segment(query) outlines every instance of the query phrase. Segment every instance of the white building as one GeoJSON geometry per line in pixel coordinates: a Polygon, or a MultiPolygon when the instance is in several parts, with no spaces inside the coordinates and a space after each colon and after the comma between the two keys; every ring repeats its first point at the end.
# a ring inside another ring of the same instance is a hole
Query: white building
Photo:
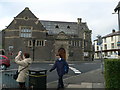
{"type": "MultiPolygon", "coordinates": [[[[101,46],[102,48],[102,52],[103,58],[113,57],[111,56],[118,57],[120,54],[120,45],[118,48],[118,44],[117,44],[119,40],[120,42],[119,37],[120,39],[120,31],[118,31],[112,30],[112,33],[109,34],[102,37],[103,44],[102,42],[101,46]]],[[[94,40],[94,45],[95,51],[94,58],[97,59],[99,58],[99,55],[101,50],[99,45],[98,44],[98,39],[94,40]]]]}

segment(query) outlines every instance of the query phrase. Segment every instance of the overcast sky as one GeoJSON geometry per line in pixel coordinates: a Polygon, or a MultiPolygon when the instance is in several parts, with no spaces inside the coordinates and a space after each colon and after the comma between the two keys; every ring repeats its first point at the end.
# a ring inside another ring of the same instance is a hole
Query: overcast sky
{"type": "Polygon", "coordinates": [[[112,29],[114,29],[118,31],[118,19],[117,14],[112,14],[114,11],[114,9],[117,5],[119,1],[120,0],[0,0],[0,30],[4,29],[6,25],[7,27],[14,18],[16,16],[26,7],[30,7],[29,8],[39,19],[40,20],[45,20],[60,21],[77,22],[77,18],[82,18],[82,22],[87,22],[87,24],[90,30],[92,30],[92,40],[96,39],[97,34],[98,35],[102,35],[103,36],[112,32],[112,29]]]}

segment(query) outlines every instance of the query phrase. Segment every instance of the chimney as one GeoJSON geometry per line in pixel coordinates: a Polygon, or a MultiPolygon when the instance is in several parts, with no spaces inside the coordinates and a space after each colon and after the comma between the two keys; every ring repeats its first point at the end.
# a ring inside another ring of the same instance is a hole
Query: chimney
{"type": "Polygon", "coordinates": [[[113,34],[115,31],[115,29],[113,29],[112,32],[113,34]]]}
{"type": "Polygon", "coordinates": [[[82,18],[77,18],[78,22],[79,25],[82,21],[82,18]]]}

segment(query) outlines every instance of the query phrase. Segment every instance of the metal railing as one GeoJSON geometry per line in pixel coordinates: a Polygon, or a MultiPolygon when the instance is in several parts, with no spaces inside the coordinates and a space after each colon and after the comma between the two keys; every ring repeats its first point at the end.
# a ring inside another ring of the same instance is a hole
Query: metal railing
{"type": "MultiPolygon", "coordinates": [[[[17,69],[13,69],[9,70],[1,70],[0,73],[1,77],[0,75],[0,86],[1,84],[0,89],[5,88],[19,88],[19,86],[18,81],[17,83],[15,79],[13,79],[13,75],[16,73],[17,69]]],[[[26,80],[26,87],[28,87],[28,77],[26,80]]]]}

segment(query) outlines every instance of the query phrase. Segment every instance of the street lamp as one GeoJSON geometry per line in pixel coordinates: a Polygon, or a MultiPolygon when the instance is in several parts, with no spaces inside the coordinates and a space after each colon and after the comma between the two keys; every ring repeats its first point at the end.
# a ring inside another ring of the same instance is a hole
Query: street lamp
{"type": "MultiPolygon", "coordinates": [[[[118,14],[118,24],[119,32],[117,33],[120,33],[120,1],[114,10],[115,12],[115,13],[114,13],[112,14],[118,14]],[[118,11],[118,13],[116,13],[116,12],[118,11]]],[[[118,45],[118,55],[120,59],[120,44],[119,46],[120,40],[120,34],[118,34],[118,40],[117,45],[118,43],[117,47],[118,45]]]]}
{"type": "Polygon", "coordinates": [[[33,60],[34,62],[34,58],[35,46],[35,39],[32,40],[33,46],[33,60]]]}

